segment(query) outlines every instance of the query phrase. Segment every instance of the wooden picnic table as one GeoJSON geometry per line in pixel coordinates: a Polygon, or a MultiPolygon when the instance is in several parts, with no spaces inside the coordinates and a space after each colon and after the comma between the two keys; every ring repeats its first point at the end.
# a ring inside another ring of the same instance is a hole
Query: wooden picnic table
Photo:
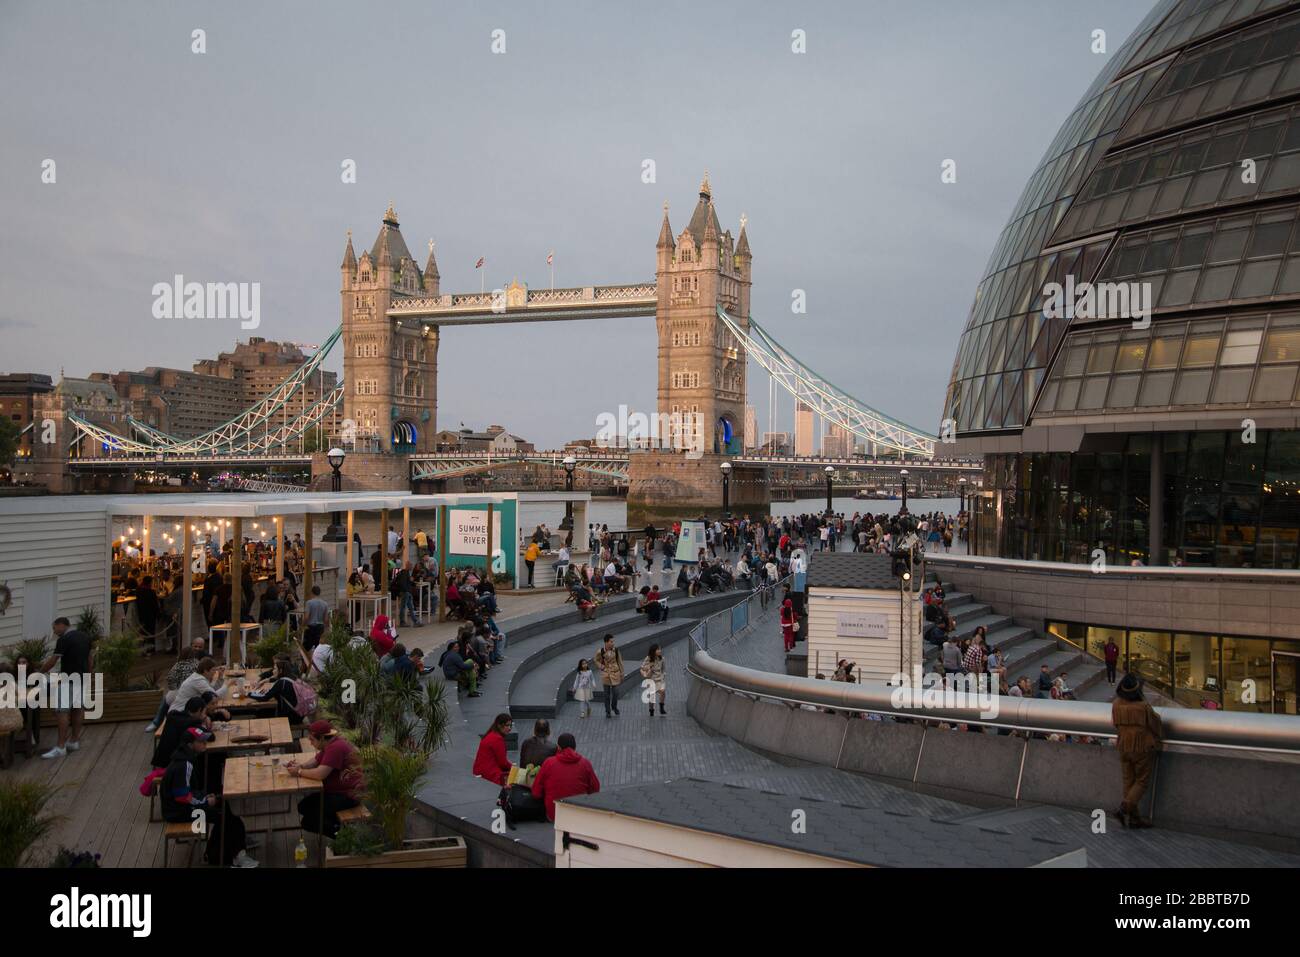
{"type": "Polygon", "coordinates": [[[217,702],[217,706],[232,711],[274,711],[277,705],[275,700],[257,701],[248,697],[249,691],[257,686],[259,671],[245,672],[232,671],[225,674],[225,681],[217,702]],[[238,698],[233,697],[239,678],[245,678],[245,684],[238,698]]]}
{"type": "MultiPolygon", "coordinates": [[[[231,756],[226,759],[223,777],[223,791],[221,805],[223,819],[222,838],[224,843],[226,809],[230,802],[263,797],[288,796],[291,800],[295,796],[323,792],[323,782],[289,774],[284,765],[293,756],[285,756],[275,763],[271,756],[231,756]]],[[[320,819],[318,829],[319,866],[324,866],[324,800],[320,804],[320,819]]],[[[301,830],[297,824],[277,828],[270,826],[249,829],[268,833],[274,830],[301,830]]],[[[224,846],[221,859],[224,860],[224,846]]]]}
{"type": "MultiPolygon", "coordinates": [[[[288,718],[241,718],[230,721],[228,729],[223,722],[215,722],[212,731],[215,739],[207,744],[207,753],[230,754],[243,751],[279,749],[286,750],[295,747],[294,733],[288,718]],[[262,742],[235,742],[234,739],[251,735],[265,736],[266,740],[262,742]]],[[[155,733],[155,738],[160,737],[163,730],[161,726],[155,733]]]]}

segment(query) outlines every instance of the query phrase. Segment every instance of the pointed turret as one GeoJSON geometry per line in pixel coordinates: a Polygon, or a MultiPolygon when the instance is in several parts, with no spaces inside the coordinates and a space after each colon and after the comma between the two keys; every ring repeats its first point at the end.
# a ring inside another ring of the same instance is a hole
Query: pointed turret
{"type": "Polygon", "coordinates": [[[687,228],[690,232],[697,245],[702,245],[707,231],[711,226],[715,242],[722,232],[712,205],[711,190],[707,169],[700,187],[698,201],[687,228]]]}
{"type": "Polygon", "coordinates": [[[671,249],[675,247],[675,242],[670,225],[668,211],[668,204],[665,200],[664,207],[664,213],[659,238],[657,244],[657,248],[664,248],[671,249]]]}
{"type": "Polygon", "coordinates": [[[431,295],[435,296],[439,294],[440,277],[434,253],[434,242],[431,238],[428,242],[428,256],[423,273],[423,285],[426,292],[431,295]]]}
{"type": "Polygon", "coordinates": [[[341,268],[345,270],[355,270],[357,262],[352,241],[352,233],[350,229],[347,232],[347,240],[344,257],[341,268]]]}
{"type": "Polygon", "coordinates": [[[371,250],[371,257],[380,269],[387,268],[394,270],[398,269],[403,258],[413,260],[401,235],[398,221],[391,201],[383,219],[381,229],[371,250]]]}
{"type": "Polygon", "coordinates": [[[746,231],[747,219],[743,214],[740,221],[740,230],[735,252],[736,257],[748,260],[752,259],[746,231]]]}
{"type": "MultiPolygon", "coordinates": [[[[717,244],[719,241],[719,233],[717,220],[711,199],[707,204],[707,213],[701,245],[712,243],[717,244]]],[[[707,178],[704,184],[707,185],[707,178]]]]}

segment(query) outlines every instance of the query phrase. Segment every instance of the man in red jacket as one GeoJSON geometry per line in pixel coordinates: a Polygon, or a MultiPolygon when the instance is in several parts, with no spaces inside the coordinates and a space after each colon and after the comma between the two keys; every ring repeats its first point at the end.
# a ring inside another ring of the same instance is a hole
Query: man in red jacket
{"type": "Polygon", "coordinates": [[[571,733],[560,734],[557,740],[558,752],[543,762],[532,787],[532,796],[545,802],[547,819],[553,822],[555,818],[555,802],[566,797],[600,792],[600,783],[589,760],[576,752],[576,740],[571,733]]]}

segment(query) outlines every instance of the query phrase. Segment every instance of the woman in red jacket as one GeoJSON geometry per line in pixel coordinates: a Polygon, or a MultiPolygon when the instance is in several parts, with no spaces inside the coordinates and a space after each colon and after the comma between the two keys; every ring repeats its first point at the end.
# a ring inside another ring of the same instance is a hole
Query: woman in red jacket
{"type": "Polygon", "coordinates": [[[780,615],[780,620],[785,652],[793,650],[795,643],[795,630],[796,616],[791,599],[786,598],[783,603],[780,615]]]}
{"type": "Polygon", "coordinates": [[[511,730],[513,723],[509,714],[503,713],[497,715],[488,731],[481,739],[473,766],[473,774],[504,788],[512,765],[508,758],[505,736],[511,730]]]}
{"type": "Polygon", "coordinates": [[[391,625],[390,619],[386,615],[378,614],[373,622],[370,634],[370,641],[378,657],[382,657],[390,652],[394,646],[396,637],[391,625]]]}

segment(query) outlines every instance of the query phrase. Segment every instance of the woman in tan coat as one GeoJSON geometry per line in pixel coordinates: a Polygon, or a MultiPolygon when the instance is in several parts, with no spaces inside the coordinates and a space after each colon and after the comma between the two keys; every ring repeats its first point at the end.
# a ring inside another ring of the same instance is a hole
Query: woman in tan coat
{"type": "Polygon", "coordinates": [[[1139,811],[1140,802],[1147,789],[1157,754],[1162,744],[1163,732],[1161,720],[1152,707],[1143,697],[1142,680],[1130,672],[1120,682],[1112,707],[1112,719],[1118,733],[1117,746],[1121,761],[1123,780],[1123,798],[1117,813],[1121,824],[1126,827],[1142,828],[1151,826],[1151,822],[1141,817],[1139,811]]]}

